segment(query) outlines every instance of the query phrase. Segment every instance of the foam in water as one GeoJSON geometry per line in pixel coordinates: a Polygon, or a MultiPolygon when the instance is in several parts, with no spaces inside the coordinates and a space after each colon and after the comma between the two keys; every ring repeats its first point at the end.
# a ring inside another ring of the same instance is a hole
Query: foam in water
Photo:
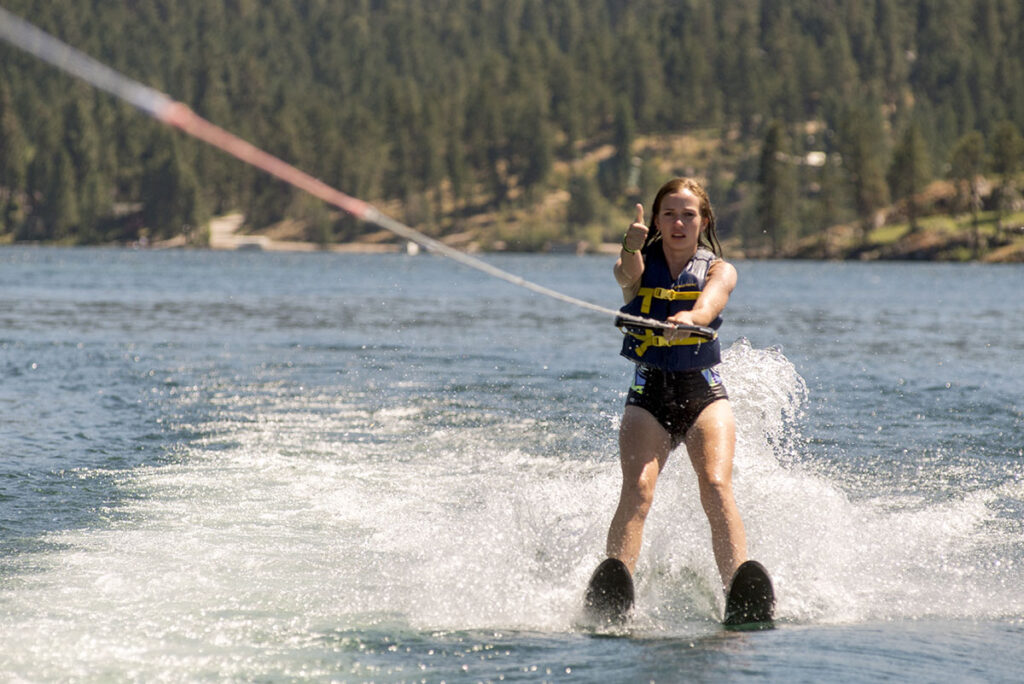
{"type": "MultiPolygon", "coordinates": [[[[120,477],[125,501],[104,527],[53,533],[54,550],[32,557],[36,570],[9,580],[3,593],[1,669],[48,680],[101,675],[149,679],[172,670],[229,676],[264,671],[316,674],[309,655],[340,647],[335,636],[348,630],[524,630],[565,632],[576,628],[584,584],[603,552],[604,537],[618,494],[619,476],[612,421],[583,454],[560,454],[545,437],[543,417],[511,417],[500,431],[484,425],[423,430],[421,405],[415,401],[374,412],[357,403],[339,407],[336,395],[259,395],[258,412],[230,391],[219,396],[220,408],[202,430],[209,437],[189,445],[172,464],[139,468],[120,477]]],[[[795,431],[807,387],[779,350],[759,350],[740,340],[726,352],[723,370],[739,425],[734,483],[753,556],[765,563],[775,578],[780,622],[827,623],[926,618],[997,618],[1024,612],[1019,541],[1009,538],[990,508],[996,498],[1024,500],[1020,478],[1000,489],[937,503],[907,497],[850,500],[841,484],[814,470],[812,450],[795,431]]],[[[677,452],[662,477],[637,571],[636,631],[655,634],[703,633],[716,629],[723,603],[697,488],[684,452],[677,452]]]]}
{"type": "Polygon", "coordinates": [[[812,447],[783,435],[799,412],[806,387],[789,362],[776,350],[753,350],[743,340],[731,348],[724,363],[739,427],[735,485],[751,541],[751,552],[771,567],[779,588],[778,613],[783,620],[831,623],[935,617],[981,619],[1021,613],[1024,601],[1019,593],[1006,590],[1022,580],[1019,545],[1008,553],[1006,531],[991,508],[996,499],[1010,497],[1020,500],[1021,488],[1013,482],[997,490],[979,491],[937,503],[924,495],[929,482],[921,481],[921,495],[884,495],[852,501],[844,492],[845,483],[832,480],[814,468],[812,447]],[[796,451],[810,456],[791,460],[786,454],[796,451]]]}

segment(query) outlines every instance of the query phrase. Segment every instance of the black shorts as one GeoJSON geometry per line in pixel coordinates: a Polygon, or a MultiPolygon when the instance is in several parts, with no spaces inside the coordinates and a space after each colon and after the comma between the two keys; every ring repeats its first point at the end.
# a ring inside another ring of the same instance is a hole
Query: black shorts
{"type": "Polygon", "coordinates": [[[632,385],[627,395],[626,404],[643,408],[653,415],[671,436],[672,449],[677,447],[704,408],[715,401],[728,398],[726,390],[715,368],[691,371],[670,372],[638,364],[632,385]]]}

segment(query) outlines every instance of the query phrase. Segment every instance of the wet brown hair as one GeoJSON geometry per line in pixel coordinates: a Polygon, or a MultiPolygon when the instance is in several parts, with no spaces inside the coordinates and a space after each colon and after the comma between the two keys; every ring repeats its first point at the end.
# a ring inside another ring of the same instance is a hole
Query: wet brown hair
{"type": "Polygon", "coordinates": [[[685,176],[668,180],[658,191],[655,196],[650,217],[648,239],[645,248],[660,239],[660,234],[655,227],[655,222],[662,201],[665,196],[687,190],[691,192],[699,199],[700,216],[708,221],[705,229],[701,230],[698,244],[709,249],[718,256],[722,256],[722,249],[717,235],[715,214],[706,191],[699,181],[685,176]]]}

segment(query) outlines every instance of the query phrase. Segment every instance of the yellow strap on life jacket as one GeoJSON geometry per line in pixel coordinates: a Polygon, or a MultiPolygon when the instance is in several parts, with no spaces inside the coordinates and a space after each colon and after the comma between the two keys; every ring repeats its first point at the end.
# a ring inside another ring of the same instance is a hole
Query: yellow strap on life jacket
{"type": "Polygon", "coordinates": [[[642,342],[634,351],[638,357],[642,357],[649,347],[665,347],[700,344],[709,342],[710,341],[701,337],[693,336],[671,340],[667,339],[664,335],[656,334],[654,330],[647,328],[641,333],[635,332],[631,330],[623,330],[627,334],[642,342]]]}
{"type": "Polygon", "coordinates": [[[642,297],[641,312],[645,314],[650,313],[651,303],[652,298],[671,301],[682,300],[697,300],[702,292],[698,290],[681,291],[665,288],[658,288],[640,287],[636,295],[642,297]]]}

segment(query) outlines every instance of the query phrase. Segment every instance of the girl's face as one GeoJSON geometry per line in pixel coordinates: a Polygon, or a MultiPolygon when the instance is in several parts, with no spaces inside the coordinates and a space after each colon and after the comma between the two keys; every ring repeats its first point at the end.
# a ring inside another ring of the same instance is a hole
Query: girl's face
{"type": "Polygon", "coordinates": [[[655,226],[661,235],[665,248],[683,252],[696,251],[700,233],[706,226],[708,222],[700,213],[700,199],[688,189],[683,189],[678,192],[665,195],[654,218],[655,226]]]}

